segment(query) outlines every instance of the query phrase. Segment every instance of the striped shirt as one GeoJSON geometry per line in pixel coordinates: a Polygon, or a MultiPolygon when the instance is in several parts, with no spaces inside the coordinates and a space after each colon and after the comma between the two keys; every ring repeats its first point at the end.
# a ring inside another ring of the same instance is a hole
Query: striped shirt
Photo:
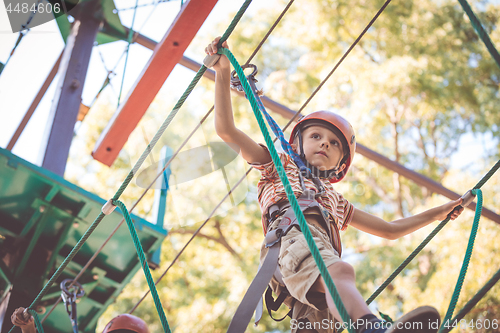
{"type": "MultiPolygon", "coordinates": [[[[354,206],[349,202],[339,193],[334,189],[332,183],[325,179],[321,179],[322,183],[325,188],[325,193],[316,199],[329,213],[332,232],[334,247],[340,254],[341,250],[341,244],[339,231],[345,231],[352,219],[354,210],[354,206]]],[[[265,164],[250,163],[251,166],[261,172],[261,178],[258,183],[258,199],[262,214],[262,220],[264,232],[267,233],[267,227],[269,222],[266,214],[269,207],[283,200],[288,200],[282,183],[274,163],[271,161],[265,164]]],[[[279,155],[292,189],[297,199],[301,195],[303,191],[300,183],[299,172],[298,168],[290,156],[284,153],[280,153],[279,155]]],[[[305,178],[304,181],[306,187],[317,192],[317,189],[312,180],[305,178]]]]}

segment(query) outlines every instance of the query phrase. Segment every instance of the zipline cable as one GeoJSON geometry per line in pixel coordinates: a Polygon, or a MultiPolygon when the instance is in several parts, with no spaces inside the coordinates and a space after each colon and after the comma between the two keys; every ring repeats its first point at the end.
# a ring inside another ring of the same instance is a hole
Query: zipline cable
{"type": "MultiPolygon", "coordinates": [[[[18,38],[5,63],[0,70],[0,76],[3,71],[14,54],[18,46],[23,38],[30,30],[28,27],[37,12],[36,9],[35,11],[31,11],[31,13],[26,23],[21,26],[22,29],[19,33],[18,38]],[[22,31],[24,30],[27,29],[27,31],[26,32],[22,31]]],[[[37,6],[34,8],[39,8],[39,4],[41,3],[41,0],[38,0],[35,6],[37,6]]]]}
{"type": "Polygon", "coordinates": [[[127,40],[126,54],[124,66],[122,79],[119,92],[117,104],[117,108],[119,107],[125,78],[126,71],[128,60],[130,48],[130,45],[132,41],[133,35],[133,29],[135,21],[137,10],[137,8],[139,0],[136,0],[136,2],[133,16],[132,21],[131,28],[130,28],[127,40]]]}
{"type": "Polygon", "coordinates": [[[458,0],[460,4],[468,16],[474,29],[476,30],[476,32],[482,40],[491,55],[500,68],[500,55],[495,47],[488,34],[485,30],[483,26],[480,21],[474,13],[466,0],[458,0]]]}

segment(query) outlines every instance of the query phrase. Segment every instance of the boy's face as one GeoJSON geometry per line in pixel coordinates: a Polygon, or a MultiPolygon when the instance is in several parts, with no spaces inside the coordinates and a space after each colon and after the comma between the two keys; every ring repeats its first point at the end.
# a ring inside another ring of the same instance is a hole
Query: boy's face
{"type": "MultiPolygon", "coordinates": [[[[325,127],[314,125],[315,126],[308,127],[302,132],[304,153],[307,161],[320,170],[329,170],[335,168],[344,156],[342,144],[341,141],[337,135],[325,127]]],[[[345,167],[345,163],[339,167],[339,171],[343,170],[345,167]]]]}

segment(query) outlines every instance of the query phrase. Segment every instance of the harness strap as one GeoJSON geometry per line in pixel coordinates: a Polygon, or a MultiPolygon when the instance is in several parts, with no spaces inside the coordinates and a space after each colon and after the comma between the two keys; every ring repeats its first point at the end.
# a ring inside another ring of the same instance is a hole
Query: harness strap
{"type": "Polygon", "coordinates": [[[283,320],[288,316],[291,316],[293,309],[293,308],[283,317],[281,319],[277,319],[273,317],[271,311],[277,311],[283,303],[286,298],[289,294],[285,291],[281,292],[279,296],[274,301],[272,294],[272,290],[268,285],[268,287],[265,294],[266,306],[266,307],[271,318],[276,321],[279,322],[283,320]]]}
{"type": "MultiPolygon", "coordinates": [[[[286,210],[277,228],[268,232],[265,238],[265,242],[268,252],[261,267],[259,269],[256,275],[238,307],[234,316],[228,328],[227,333],[244,333],[254,311],[256,312],[255,321],[257,324],[260,320],[262,315],[262,296],[274,274],[278,281],[282,284],[281,273],[279,272],[278,261],[281,245],[281,237],[287,233],[293,226],[299,227],[298,219],[292,209],[287,209],[290,205],[285,204],[279,207],[279,212],[286,210]]],[[[301,210],[304,211],[309,208],[317,207],[321,211],[319,204],[315,199],[315,192],[311,190],[304,190],[298,201],[301,210]]],[[[278,216],[276,209],[273,215],[278,216]]],[[[266,302],[266,307],[269,307],[266,302]]]]}
{"type": "Polygon", "coordinates": [[[266,245],[269,249],[264,261],[262,265],[246,293],[242,301],[238,307],[234,316],[228,328],[227,333],[244,333],[255,309],[275,271],[281,246],[281,232],[276,232],[280,229],[277,229],[270,232],[266,236],[266,245]]]}

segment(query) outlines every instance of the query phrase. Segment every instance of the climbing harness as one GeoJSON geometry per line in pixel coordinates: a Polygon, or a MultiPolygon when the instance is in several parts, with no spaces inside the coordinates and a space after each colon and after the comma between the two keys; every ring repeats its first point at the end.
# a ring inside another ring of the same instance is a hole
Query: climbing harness
{"type": "MultiPolygon", "coordinates": [[[[288,202],[273,205],[269,210],[270,216],[274,216],[273,221],[280,216],[282,216],[281,220],[276,228],[268,231],[265,237],[265,246],[268,250],[265,258],[255,277],[242,300],[231,322],[227,331],[229,333],[244,332],[251,318],[252,314],[256,311],[256,316],[255,320],[256,324],[260,321],[262,312],[262,296],[268,285],[273,277],[284,287],[285,287],[278,265],[278,258],[281,246],[281,238],[287,234],[294,226],[300,230],[298,219],[293,210],[288,202]]],[[[324,214],[325,211],[315,199],[317,194],[315,191],[306,189],[297,200],[299,206],[302,212],[311,209],[318,209],[329,231],[330,229],[324,214]]],[[[278,309],[286,297],[286,293],[279,295],[277,300],[272,302],[274,308],[278,309]]],[[[303,183],[302,175],[300,177],[303,183]]],[[[331,232],[329,234],[331,240],[331,232]]],[[[269,291],[265,293],[268,295],[269,291]]]]}
{"type": "MultiPolygon", "coordinates": [[[[283,131],[287,129],[290,125],[301,113],[312,99],[333,74],[347,56],[358,43],[391,1],[387,0],[375,15],[355,41],[351,45],[329,73],[321,82],[318,86],[284,127],[283,131]]],[[[176,255],[169,265],[162,274],[156,283],[157,283],[164,277],[189,245],[208,222],[218,209],[229,196],[227,193],[216,206],[213,211],[209,214],[207,218],[193,234],[176,255]]],[[[295,0],[291,0],[285,8],[247,60],[245,64],[250,63],[281,19],[295,0]]],[[[213,110],[213,105],[192,132],[188,136],[186,140],[181,144],[171,160],[167,162],[164,168],[168,166],[173,158],[177,155],[179,151],[183,149],[188,139],[192,137],[194,133],[207,118],[213,110]]],[[[211,58],[207,57],[204,62],[205,67],[212,67],[218,60],[218,55],[211,58]]],[[[233,192],[246,178],[251,171],[251,166],[246,172],[236,183],[231,189],[233,192]]],[[[133,210],[136,204],[144,197],[145,193],[162,174],[158,173],[155,179],[139,198],[132,208],[133,210]]],[[[145,299],[149,292],[148,289],[143,296],[134,307],[130,313],[134,311],[141,302],[145,299]]],[[[273,140],[276,141],[278,137],[273,140]]]]}
{"type": "Polygon", "coordinates": [[[83,288],[80,283],[74,281],[70,279],[64,279],[60,284],[61,292],[61,296],[65,306],[65,308],[70,318],[72,324],[73,332],[78,333],[78,326],[77,307],[76,303],[77,299],[83,297],[85,293],[83,288]]]}
{"type": "MultiPolygon", "coordinates": [[[[270,207],[267,214],[269,224],[275,221],[279,216],[283,216],[276,229],[267,232],[265,239],[266,246],[269,250],[263,263],[238,308],[229,327],[227,332],[244,332],[254,310],[256,326],[262,317],[263,309],[262,295],[265,289],[266,305],[269,315],[273,320],[272,311],[277,311],[288,295],[278,264],[278,257],[281,246],[281,238],[286,235],[292,227],[300,228],[298,221],[288,201],[283,201],[270,207]],[[268,284],[274,276],[283,289],[275,301],[272,296],[272,290],[268,284]]],[[[325,188],[314,172],[298,172],[303,193],[299,198],[298,203],[302,212],[312,208],[318,209],[328,232],[332,245],[333,241],[330,224],[328,222],[329,214],[315,199],[325,193],[325,188]],[[307,189],[304,182],[303,173],[312,179],[317,188],[317,192],[307,189]]],[[[263,92],[256,87],[258,69],[256,65],[247,64],[240,67],[243,71],[248,68],[252,69],[251,73],[245,76],[255,96],[260,96],[263,92]]],[[[244,93],[243,84],[237,75],[236,69],[231,72],[231,89],[244,93]]],[[[277,137],[282,137],[283,133],[279,127],[275,126],[277,137]]],[[[257,97],[261,111],[265,112],[265,108],[257,97]]],[[[267,123],[276,125],[270,116],[267,123]]],[[[283,320],[287,315],[291,315],[292,309],[286,315],[277,321],[283,320]]],[[[305,157],[301,155],[301,161],[305,162],[305,157]]],[[[245,92],[245,98],[249,98],[245,92]]]]}

